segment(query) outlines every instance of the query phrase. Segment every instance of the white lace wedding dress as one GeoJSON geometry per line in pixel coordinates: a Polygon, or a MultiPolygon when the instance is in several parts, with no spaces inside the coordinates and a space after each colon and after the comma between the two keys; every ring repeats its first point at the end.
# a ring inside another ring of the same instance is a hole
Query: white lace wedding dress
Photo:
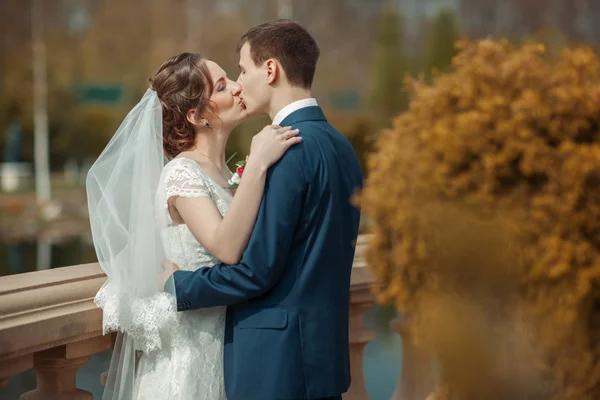
{"type": "MultiPolygon", "coordinates": [[[[140,330],[136,335],[136,348],[141,350],[136,376],[135,400],[225,400],[223,369],[223,350],[226,307],[219,307],[180,312],[176,311],[175,297],[166,293],[159,293],[134,307],[140,330]]],[[[191,197],[209,196],[223,216],[227,210],[233,198],[207,175],[194,160],[183,158],[175,158],[164,167],[161,177],[166,193],[166,200],[172,196],[191,197]]],[[[212,266],[220,262],[205,250],[194,237],[186,225],[174,223],[168,215],[167,203],[157,205],[170,224],[161,232],[167,258],[175,263],[183,270],[195,270],[202,266],[212,266]]],[[[102,307],[104,294],[102,289],[97,295],[96,302],[102,307]]],[[[105,308],[105,330],[107,323],[107,312],[105,308]]]]}

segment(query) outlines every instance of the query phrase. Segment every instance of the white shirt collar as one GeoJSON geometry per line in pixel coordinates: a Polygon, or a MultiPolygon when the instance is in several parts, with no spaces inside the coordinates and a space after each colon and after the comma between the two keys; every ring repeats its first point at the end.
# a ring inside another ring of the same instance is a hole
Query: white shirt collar
{"type": "Polygon", "coordinates": [[[272,122],[273,125],[278,125],[288,116],[292,113],[300,109],[307,107],[314,106],[319,106],[315,98],[308,98],[306,99],[298,100],[286,106],[277,113],[272,122]]]}

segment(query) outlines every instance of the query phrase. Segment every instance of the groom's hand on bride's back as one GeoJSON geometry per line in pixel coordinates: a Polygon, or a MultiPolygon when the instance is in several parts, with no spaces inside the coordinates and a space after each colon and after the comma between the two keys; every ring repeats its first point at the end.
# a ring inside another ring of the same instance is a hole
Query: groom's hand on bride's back
{"type": "Polygon", "coordinates": [[[162,265],[162,270],[159,274],[157,282],[158,286],[161,291],[163,290],[167,291],[165,285],[174,272],[181,269],[174,263],[169,261],[165,261],[162,265]]]}

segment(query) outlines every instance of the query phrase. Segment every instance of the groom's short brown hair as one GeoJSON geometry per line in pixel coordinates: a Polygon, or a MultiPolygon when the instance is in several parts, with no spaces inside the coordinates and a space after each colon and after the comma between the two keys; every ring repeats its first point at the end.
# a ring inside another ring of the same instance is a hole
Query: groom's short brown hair
{"type": "Polygon", "coordinates": [[[280,19],[261,24],[250,29],[240,38],[237,47],[238,54],[245,43],[249,44],[251,57],[256,66],[271,58],[278,60],[282,67],[290,84],[307,89],[312,86],[317,63],[320,52],[317,43],[307,30],[294,21],[287,19],[280,19]]]}

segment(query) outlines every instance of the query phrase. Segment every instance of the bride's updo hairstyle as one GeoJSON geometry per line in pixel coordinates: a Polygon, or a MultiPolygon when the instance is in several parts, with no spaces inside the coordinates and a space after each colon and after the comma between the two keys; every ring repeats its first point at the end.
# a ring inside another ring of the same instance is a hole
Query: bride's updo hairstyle
{"type": "Polygon", "coordinates": [[[196,115],[202,115],[213,112],[209,99],[213,90],[212,80],[206,65],[205,59],[198,54],[183,53],[170,58],[162,64],[154,76],[148,80],[150,88],[156,92],[162,106],[163,138],[163,148],[166,156],[171,159],[184,151],[190,150],[194,146],[196,137],[193,124],[188,121],[187,116],[188,110],[196,109],[196,115]]]}

